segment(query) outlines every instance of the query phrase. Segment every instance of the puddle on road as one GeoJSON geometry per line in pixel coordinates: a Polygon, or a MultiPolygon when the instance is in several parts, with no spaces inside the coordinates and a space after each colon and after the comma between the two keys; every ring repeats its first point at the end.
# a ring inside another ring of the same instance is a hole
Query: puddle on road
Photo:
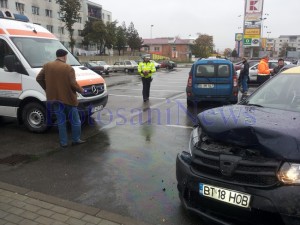
{"type": "Polygon", "coordinates": [[[0,159],[0,164],[5,164],[13,166],[18,165],[16,164],[26,163],[36,159],[36,156],[32,155],[17,154],[13,154],[13,155],[3,158],[0,159]]]}

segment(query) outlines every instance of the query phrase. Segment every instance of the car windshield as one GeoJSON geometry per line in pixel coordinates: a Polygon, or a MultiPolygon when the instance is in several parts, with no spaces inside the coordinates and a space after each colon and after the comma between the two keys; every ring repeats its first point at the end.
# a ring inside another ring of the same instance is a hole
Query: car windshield
{"type": "Polygon", "coordinates": [[[131,61],[132,65],[138,65],[135,61],[131,60],[130,63],[131,61]]]}
{"type": "Polygon", "coordinates": [[[88,63],[88,64],[93,67],[98,67],[98,64],[91,62],[88,63]]]}
{"type": "Polygon", "coordinates": [[[250,96],[246,102],[246,104],[253,105],[258,105],[262,107],[274,108],[279,109],[291,111],[295,111],[300,112],[300,88],[299,90],[300,82],[300,74],[283,74],[277,76],[273,78],[260,89],[250,96]]]}
{"type": "MultiPolygon", "coordinates": [[[[56,51],[59,49],[63,49],[69,52],[58,40],[49,39],[35,38],[13,37],[12,36],[12,40],[32,68],[36,68],[43,67],[44,64],[55,60],[56,58],[56,51]]],[[[80,64],[76,59],[71,53],[69,53],[67,59],[67,63],[74,66],[80,66],[80,64]]]]}
{"type": "Polygon", "coordinates": [[[98,61],[98,64],[101,65],[106,65],[108,64],[104,61],[98,61]]]}

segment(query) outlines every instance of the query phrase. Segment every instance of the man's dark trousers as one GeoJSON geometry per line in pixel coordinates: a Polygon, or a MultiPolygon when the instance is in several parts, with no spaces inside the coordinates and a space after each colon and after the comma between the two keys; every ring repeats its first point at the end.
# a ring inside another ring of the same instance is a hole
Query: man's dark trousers
{"type": "Polygon", "coordinates": [[[144,100],[148,100],[149,99],[150,91],[150,87],[152,79],[152,77],[146,78],[142,77],[143,89],[143,98],[144,100]]]}

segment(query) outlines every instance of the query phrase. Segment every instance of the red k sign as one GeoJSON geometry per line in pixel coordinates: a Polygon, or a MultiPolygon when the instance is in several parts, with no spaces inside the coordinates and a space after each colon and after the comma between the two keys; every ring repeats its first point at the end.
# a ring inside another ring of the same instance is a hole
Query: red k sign
{"type": "Polygon", "coordinates": [[[260,13],[262,12],[263,0],[247,0],[246,7],[246,13],[260,13]]]}
{"type": "Polygon", "coordinates": [[[257,11],[258,9],[256,5],[258,1],[257,0],[253,0],[251,1],[250,2],[250,10],[253,11],[257,11]]]}

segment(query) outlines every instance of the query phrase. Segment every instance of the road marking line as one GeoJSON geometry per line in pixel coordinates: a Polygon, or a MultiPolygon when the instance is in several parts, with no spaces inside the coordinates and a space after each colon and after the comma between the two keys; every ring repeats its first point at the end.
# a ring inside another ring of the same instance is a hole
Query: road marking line
{"type": "MultiPolygon", "coordinates": [[[[124,97],[131,97],[138,98],[142,98],[142,96],[138,96],[126,95],[121,95],[113,94],[109,94],[109,96],[124,97]]],[[[150,99],[160,99],[164,100],[167,98],[155,97],[150,97],[150,99]]]]}
{"type": "Polygon", "coordinates": [[[168,127],[181,128],[188,129],[192,129],[194,128],[190,126],[176,125],[165,125],[168,127]]]}
{"type": "MultiPolygon", "coordinates": [[[[173,93],[177,92],[178,94],[178,92],[183,93],[183,91],[177,90],[173,91],[175,90],[154,90],[152,89],[149,91],[154,92],[175,92],[173,93]]],[[[142,91],[142,89],[134,89],[122,88],[118,88],[113,90],[129,90],[138,91],[142,91]]]]}

